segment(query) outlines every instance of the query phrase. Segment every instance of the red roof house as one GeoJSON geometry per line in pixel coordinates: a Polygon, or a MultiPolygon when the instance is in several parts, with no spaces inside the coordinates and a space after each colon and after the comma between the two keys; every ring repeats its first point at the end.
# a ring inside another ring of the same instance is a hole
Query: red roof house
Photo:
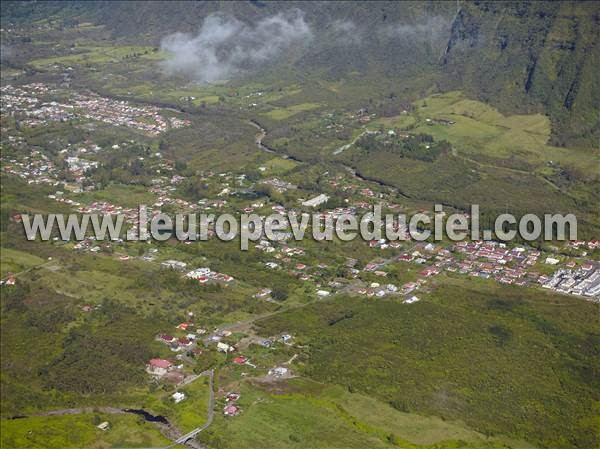
{"type": "Polygon", "coordinates": [[[229,416],[235,416],[238,414],[239,414],[240,409],[236,406],[234,405],[228,405],[224,407],[224,415],[229,416]]]}
{"type": "Polygon", "coordinates": [[[156,359],[151,359],[148,363],[146,368],[147,372],[154,375],[161,376],[165,375],[172,366],[172,364],[169,360],[154,358],[156,359]]]}

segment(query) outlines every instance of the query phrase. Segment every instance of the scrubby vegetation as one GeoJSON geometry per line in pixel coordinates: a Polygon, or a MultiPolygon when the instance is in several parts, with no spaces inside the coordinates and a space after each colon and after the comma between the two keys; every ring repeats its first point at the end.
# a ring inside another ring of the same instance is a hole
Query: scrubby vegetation
{"type": "Polygon", "coordinates": [[[368,134],[360,138],[356,144],[358,148],[366,153],[366,157],[371,157],[372,153],[381,152],[388,152],[403,158],[409,158],[429,162],[433,162],[440,154],[448,153],[451,149],[450,143],[446,141],[434,142],[433,137],[427,134],[420,134],[403,137],[395,137],[395,132],[392,137],[378,136],[374,134],[368,134]]]}
{"type": "Polygon", "coordinates": [[[448,246],[429,251],[411,241],[384,248],[376,241],[251,243],[248,251],[240,251],[240,241],[163,242],[64,240],[53,234],[50,242],[26,241],[20,214],[132,210],[145,203],[155,212],[256,213],[266,215],[278,210],[332,213],[349,210],[359,213],[382,201],[385,213],[429,211],[440,202],[448,213],[480,204],[484,228],[500,213],[576,213],[581,246],[552,242],[513,243],[542,251],[530,270],[548,276],[558,268],[596,266],[600,250],[590,245],[600,230],[598,157],[597,6],[590,2],[456,2],[296,3],[256,2],[6,2],[2,6],[2,58],[3,112],[1,120],[0,264],[1,443],[8,448],[87,448],[160,447],[168,444],[154,426],[128,414],[83,413],[61,416],[42,415],[52,410],[85,407],[137,407],[164,416],[184,433],[206,422],[211,394],[207,372],[214,373],[215,421],[197,437],[210,448],[226,448],[585,449],[599,447],[600,312],[596,303],[546,292],[533,279],[518,287],[447,271],[430,278],[421,273],[450,254],[457,263],[467,256],[448,246]],[[263,18],[279,19],[298,7],[307,30],[301,43],[213,83],[166,71],[161,39],[176,31],[196,33],[203,19],[215,12],[251,27],[263,18]],[[101,95],[114,118],[107,122],[88,116],[95,108],[63,106],[76,95],[101,95]],[[157,379],[144,370],[150,358],[164,358],[178,366],[170,379],[157,379]],[[227,391],[240,392],[238,417],[223,417],[227,391]],[[157,115],[168,126],[149,133],[134,124],[153,122],[157,115]],[[219,280],[185,275],[202,267],[222,276],[219,280]],[[329,199],[313,209],[301,203],[322,193],[329,199]],[[217,351],[217,341],[237,347],[236,353],[217,351]],[[274,366],[288,369],[282,380],[269,372],[274,366]],[[171,394],[184,391],[187,399],[175,404],[171,394]],[[94,427],[106,419],[112,426],[106,433],[94,427]],[[548,256],[560,258],[557,266],[543,263],[548,256]],[[421,283],[411,294],[403,285],[421,283]],[[403,304],[415,293],[419,302],[403,304]],[[177,383],[201,374],[187,385],[177,383]],[[26,85],[29,93],[15,100],[26,85]]]}
{"type": "Polygon", "coordinates": [[[462,420],[486,435],[504,434],[528,439],[541,447],[552,448],[568,447],[588,448],[598,445],[598,435],[591,418],[598,400],[600,366],[598,362],[598,306],[516,288],[499,290],[483,283],[472,285],[449,279],[437,288],[429,302],[413,305],[345,298],[282,314],[258,323],[262,332],[269,334],[284,330],[296,333],[307,349],[304,374],[319,380],[344,385],[351,390],[373,395],[400,411],[427,414],[462,420]]]}

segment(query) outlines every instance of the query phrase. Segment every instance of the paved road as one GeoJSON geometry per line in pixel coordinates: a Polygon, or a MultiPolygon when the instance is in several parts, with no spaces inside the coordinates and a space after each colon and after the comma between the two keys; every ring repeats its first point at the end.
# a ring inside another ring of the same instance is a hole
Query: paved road
{"type": "Polygon", "coordinates": [[[180,444],[185,444],[188,440],[193,439],[196,435],[204,430],[209,427],[212,423],[214,418],[214,414],[215,398],[213,387],[214,375],[214,370],[212,369],[200,374],[202,375],[207,374],[209,377],[209,394],[208,413],[206,422],[202,425],[196,428],[191,431],[180,437],[172,444],[162,449],[167,449],[171,448],[180,444]]]}

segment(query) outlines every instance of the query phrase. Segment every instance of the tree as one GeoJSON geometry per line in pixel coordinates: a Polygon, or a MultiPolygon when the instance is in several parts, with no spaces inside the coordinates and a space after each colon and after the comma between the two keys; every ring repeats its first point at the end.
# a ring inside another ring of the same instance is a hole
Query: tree
{"type": "Polygon", "coordinates": [[[272,298],[278,301],[284,301],[288,298],[289,294],[288,289],[285,287],[281,286],[277,286],[272,289],[272,293],[271,294],[272,298]]]}

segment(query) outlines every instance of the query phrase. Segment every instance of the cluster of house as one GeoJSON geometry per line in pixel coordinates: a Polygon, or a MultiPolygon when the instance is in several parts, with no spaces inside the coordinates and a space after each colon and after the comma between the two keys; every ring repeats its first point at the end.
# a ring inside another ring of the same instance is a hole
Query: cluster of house
{"type": "Polygon", "coordinates": [[[24,180],[29,184],[45,184],[53,186],[58,186],[61,182],[57,168],[49,158],[38,150],[33,150],[27,155],[23,155],[19,160],[12,158],[2,157],[3,167],[3,171],[7,173],[18,177],[24,180]]]}
{"type": "Polygon", "coordinates": [[[383,297],[387,295],[398,293],[402,291],[407,293],[413,290],[416,286],[414,288],[401,290],[394,284],[382,284],[378,282],[372,282],[366,287],[359,287],[355,289],[356,293],[369,297],[383,297]]]}
{"type": "Polygon", "coordinates": [[[202,332],[206,332],[202,329],[198,329],[197,332],[189,332],[184,336],[177,337],[170,335],[166,334],[162,334],[158,335],[156,340],[167,345],[171,351],[175,352],[186,351],[191,350],[196,347],[196,341],[198,333],[198,331],[202,332]]]}
{"type": "Polygon", "coordinates": [[[224,400],[225,398],[225,404],[223,408],[223,415],[230,417],[236,416],[240,414],[242,410],[237,403],[241,395],[238,393],[230,392],[225,395],[224,400]]]}
{"type": "Polygon", "coordinates": [[[209,268],[203,267],[188,272],[186,275],[187,278],[197,280],[200,284],[204,284],[210,281],[217,282],[227,283],[231,282],[235,279],[230,275],[213,271],[209,268]]]}
{"type": "MultiPolygon", "coordinates": [[[[197,343],[199,337],[207,332],[205,329],[195,326],[190,322],[183,322],[176,326],[177,332],[180,336],[175,336],[163,333],[156,336],[156,340],[168,346],[171,351],[177,353],[175,357],[180,363],[176,364],[168,359],[154,358],[148,361],[146,365],[146,372],[159,379],[163,379],[170,382],[178,384],[184,380],[185,376],[182,371],[184,366],[182,362],[189,359],[189,357],[196,357],[202,354],[202,350],[197,343]]],[[[180,400],[185,399],[182,396],[180,400]]],[[[172,398],[177,401],[176,397],[172,398]]]]}
{"type": "MultiPolygon", "coordinates": [[[[530,248],[519,247],[509,248],[506,244],[493,241],[477,241],[473,242],[459,242],[451,247],[445,248],[429,243],[420,243],[414,246],[412,252],[403,253],[390,259],[380,259],[369,263],[361,270],[385,278],[388,274],[384,266],[389,262],[400,261],[426,265],[419,273],[417,279],[399,286],[377,282],[372,282],[364,287],[354,283],[348,286],[347,291],[371,297],[381,297],[391,294],[401,294],[406,296],[406,303],[416,302],[417,298],[411,294],[427,283],[427,279],[446,271],[494,280],[501,283],[523,286],[542,285],[560,292],[592,297],[597,297],[599,292],[600,275],[595,264],[591,262],[584,263],[579,269],[574,269],[577,263],[572,260],[566,263],[566,269],[560,269],[551,276],[542,275],[533,270],[540,260],[541,252],[530,248]]],[[[355,279],[361,272],[353,267],[356,261],[352,259],[349,268],[349,276],[355,279]]],[[[561,261],[553,257],[546,257],[543,262],[549,265],[556,265],[561,261]]]]}
{"type": "Polygon", "coordinates": [[[600,248],[600,241],[596,239],[595,239],[588,241],[580,240],[570,241],[569,244],[570,247],[578,249],[587,249],[592,250],[600,248]]]}
{"type": "Polygon", "coordinates": [[[484,278],[490,278],[502,283],[509,284],[524,285],[535,280],[535,273],[529,273],[529,269],[538,263],[541,252],[523,247],[508,248],[506,244],[493,241],[477,241],[473,242],[458,242],[453,248],[455,252],[467,256],[462,260],[450,259],[446,265],[448,271],[484,278]]]}
{"type": "Polygon", "coordinates": [[[2,104],[0,111],[2,115],[18,116],[20,121],[27,126],[34,126],[43,125],[53,121],[66,121],[83,117],[117,126],[124,126],[141,131],[153,136],[157,136],[169,130],[189,126],[191,121],[175,117],[167,117],[162,114],[159,108],[152,106],[138,106],[125,101],[116,100],[100,96],[90,92],[76,93],[62,102],[44,100],[58,92],[44,83],[33,83],[20,86],[6,85],[1,87],[2,104]]]}
{"type": "Polygon", "coordinates": [[[101,252],[102,248],[98,243],[94,236],[86,236],[84,239],[74,244],[74,249],[78,250],[87,251],[94,253],[101,252]]]}
{"type": "Polygon", "coordinates": [[[276,191],[280,192],[284,192],[291,189],[295,189],[298,187],[288,182],[282,180],[278,178],[274,177],[275,178],[270,178],[261,182],[264,184],[272,186],[276,191]]]}
{"type": "MultiPolygon", "coordinates": [[[[153,179],[149,191],[157,195],[157,200],[152,206],[158,208],[168,205],[183,213],[190,213],[195,212],[201,209],[207,211],[213,209],[221,209],[225,207],[229,204],[226,197],[233,196],[239,193],[230,183],[235,182],[236,186],[244,186],[245,175],[235,175],[229,172],[219,173],[216,181],[210,178],[216,177],[214,172],[210,171],[201,176],[201,181],[211,182],[216,189],[220,189],[215,198],[203,198],[194,203],[174,196],[178,184],[186,178],[179,175],[174,175],[169,178],[164,177],[153,179]]],[[[162,172],[173,171],[173,167],[170,161],[161,161],[157,168],[162,172]]],[[[243,212],[248,213],[252,213],[256,209],[264,206],[263,202],[256,202],[247,207],[243,208],[243,212]]],[[[210,229],[209,236],[215,233],[210,229]]]]}
{"type": "MultiPolygon", "coordinates": [[[[449,249],[438,246],[431,243],[416,245],[413,252],[400,254],[396,260],[403,262],[409,262],[420,264],[433,263],[419,272],[420,278],[413,282],[408,282],[401,287],[401,293],[411,293],[425,283],[425,279],[436,276],[444,270],[485,278],[491,278],[503,283],[525,285],[526,281],[521,279],[526,275],[526,268],[536,263],[539,256],[539,251],[529,251],[523,248],[508,249],[504,244],[496,242],[460,242],[449,249]]],[[[378,265],[369,264],[364,268],[368,271],[376,271],[378,265]]]]}
{"type": "MultiPolygon", "coordinates": [[[[179,384],[186,379],[183,373],[184,362],[189,359],[202,354],[199,337],[206,334],[206,330],[189,322],[183,322],[176,326],[178,336],[169,335],[163,333],[156,336],[156,340],[166,345],[174,352],[179,353],[174,357],[181,362],[178,363],[170,360],[159,358],[150,359],[146,364],[146,372],[158,379],[165,380],[172,383],[179,384]],[[185,336],[181,335],[186,332],[185,336]]],[[[236,347],[224,342],[223,339],[232,335],[231,330],[216,330],[214,334],[206,336],[206,342],[215,343],[217,351],[225,353],[231,353],[236,351],[236,347]]],[[[241,411],[236,402],[240,397],[239,393],[230,392],[225,395],[226,404],[223,411],[226,416],[235,416],[241,411]]],[[[287,345],[291,344],[292,337],[289,333],[258,341],[259,345],[269,348],[277,341],[287,345]]],[[[268,375],[275,378],[287,377],[289,373],[288,368],[282,366],[278,366],[268,371],[268,375]]],[[[238,353],[232,360],[234,365],[257,367],[245,356],[238,353]]],[[[184,393],[175,393],[172,397],[176,404],[186,398],[184,393]]]]}
{"type": "Polygon", "coordinates": [[[79,183],[84,182],[86,172],[90,170],[98,167],[99,162],[86,159],[75,156],[69,156],[65,158],[68,169],[75,177],[75,181],[79,183]]]}
{"type": "MultiPolygon", "coordinates": [[[[100,166],[98,161],[90,159],[89,156],[100,152],[103,148],[89,139],[79,144],[74,145],[68,144],[52,159],[45,154],[37,147],[29,146],[21,135],[5,135],[8,143],[12,149],[17,150],[7,155],[2,155],[1,160],[3,164],[2,168],[4,172],[18,177],[30,184],[45,184],[53,186],[64,184],[65,189],[73,193],[79,193],[94,190],[94,183],[90,182],[91,170],[100,166]]],[[[113,149],[118,149],[128,145],[127,141],[122,143],[113,145],[113,149]]]]}
{"type": "Polygon", "coordinates": [[[257,248],[267,252],[273,253],[272,256],[276,261],[263,262],[265,267],[271,269],[281,269],[286,268],[289,274],[302,281],[314,281],[322,279],[324,275],[324,270],[329,266],[322,262],[315,265],[308,265],[298,261],[294,261],[291,257],[305,255],[305,250],[299,247],[292,247],[284,244],[276,248],[267,242],[269,244],[258,245],[257,248]]]}
{"type": "Polygon", "coordinates": [[[17,116],[20,122],[25,125],[33,127],[46,124],[53,121],[65,121],[75,118],[72,104],[56,102],[57,101],[43,101],[43,98],[56,92],[48,86],[42,83],[32,83],[17,87],[9,84],[5,85],[0,88],[1,98],[0,114],[3,116],[17,116]]]}
{"type": "Polygon", "coordinates": [[[600,302],[600,268],[597,263],[588,262],[576,269],[563,268],[559,269],[550,276],[540,276],[539,281],[544,288],[551,289],[557,292],[589,297],[596,302],[600,302]]]}
{"type": "Polygon", "coordinates": [[[9,272],[8,271],[5,278],[0,280],[0,285],[12,286],[16,285],[16,277],[13,273],[9,272]]]}
{"type": "MultiPolygon", "coordinates": [[[[523,248],[508,249],[503,243],[475,241],[477,242],[460,242],[450,249],[436,248],[431,244],[425,245],[423,254],[418,251],[400,255],[398,260],[424,264],[432,259],[434,264],[421,271],[421,278],[398,287],[392,284],[371,283],[368,287],[357,289],[358,293],[378,297],[396,293],[409,294],[425,283],[425,279],[438,274],[443,270],[485,278],[491,278],[506,284],[524,285],[538,281],[539,274],[527,272],[529,268],[537,263],[541,252],[523,248]],[[454,257],[454,253],[462,254],[460,258],[454,257]]],[[[299,262],[293,262],[292,257],[305,255],[304,249],[297,247],[291,247],[284,243],[274,244],[264,238],[257,243],[256,248],[267,253],[273,253],[274,261],[266,262],[265,267],[276,270],[286,264],[291,266],[291,274],[304,281],[317,280],[321,274],[318,270],[311,273],[309,267],[299,262]]],[[[159,207],[165,204],[175,204],[184,209],[194,210],[198,206],[186,201],[172,198],[169,194],[175,190],[174,185],[181,181],[182,177],[174,176],[170,179],[169,185],[165,187],[162,179],[153,185],[152,191],[160,195],[159,200],[154,206],[159,207]]],[[[187,277],[196,279],[203,284],[210,281],[229,282],[234,278],[225,274],[210,271],[207,267],[188,272],[187,277]]],[[[357,214],[362,209],[370,208],[370,204],[363,201],[357,201],[346,207],[339,207],[322,213],[322,218],[332,217],[336,218],[343,214],[357,214]]],[[[399,248],[402,243],[382,239],[368,242],[370,247],[376,249],[399,248]]],[[[377,265],[368,264],[364,271],[371,271],[377,275],[386,276],[385,271],[377,269],[377,265]]],[[[598,246],[597,241],[574,243],[576,247],[585,246],[592,249],[598,246]]],[[[357,192],[364,196],[370,197],[377,196],[370,188],[364,188],[357,192]]],[[[223,181],[231,181],[234,175],[230,173],[219,173],[219,179],[223,181]]],[[[166,266],[182,270],[186,267],[167,260],[166,266]]],[[[310,205],[315,205],[328,196],[323,194],[314,198],[310,205]]],[[[286,212],[286,207],[275,204],[271,209],[281,213],[286,212]]],[[[291,237],[291,233],[283,232],[281,236],[284,242],[291,237]]],[[[318,289],[317,296],[326,296],[330,291],[318,289]]],[[[244,177],[236,177],[238,183],[243,181],[244,177]]],[[[401,207],[393,204],[387,204],[392,211],[394,206],[401,207]]],[[[263,207],[264,203],[257,203],[255,207],[263,207]]],[[[206,177],[213,177],[214,173],[209,173],[206,177]]],[[[115,211],[110,208],[104,212],[115,211]]],[[[339,175],[334,182],[339,182],[339,175]]],[[[250,211],[256,209],[251,206],[250,211]]]]}
{"type": "MultiPolygon", "coordinates": [[[[543,283],[545,278],[529,271],[537,263],[540,256],[540,252],[521,248],[508,249],[505,245],[494,242],[461,242],[450,248],[436,248],[430,244],[410,254],[401,254],[397,260],[423,264],[433,262],[421,271],[419,279],[400,286],[384,282],[373,282],[354,290],[361,294],[380,297],[390,294],[411,294],[422,286],[428,278],[435,276],[444,270],[485,278],[491,278],[503,283],[521,285],[543,283]]],[[[191,212],[199,209],[222,208],[229,204],[225,198],[235,195],[238,187],[248,185],[245,174],[205,172],[202,179],[217,178],[212,187],[220,190],[216,198],[207,198],[194,203],[174,196],[177,186],[184,178],[176,174],[155,178],[149,190],[157,196],[156,202],[149,207],[149,215],[155,215],[164,205],[174,206],[184,212],[191,212]]],[[[137,126],[138,118],[142,118],[143,130],[153,132],[167,128],[166,119],[161,116],[157,108],[132,105],[126,102],[112,100],[91,94],[74,94],[75,110],[82,110],[90,118],[124,126],[137,126]],[[159,122],[164,123],[157,128],[145,128],[159,122]]],[[[337,290],[344,283],[334,280],[323,284],[325,264],[309,266],[292,258],[306,254],[302,248],[286,244],[293,234],[281,230],[278,244],[262,238],[256,245],[256,249],[272,255],[273,260],[265,262],[264,266],[269,269],[287,268],[290,274],[303,281],[317,281],[316,295],[324,297],[337,290]]],[[[344,214],[358,215],[362,211],[370,208],[374,199],[383,200],[385,207],[397,212],[403,207],[386,200],[394,195],[394,188],[385,194],[374,191],[353,175],[350,180],[347,174],[339,174],[327,179],[332,188],[356,195],[346,200],[347,205],[322,212],[321,219],[338,218],[344,214]]],[[[34,182],[59,183],[57,171],[49,159],[38,151],[33,151],[29,160],[21,161],[11,160],[4,164],[4,170],[34,182]]],[[[123,214],[135,230],[139,211],[105,202],[96,202],[83,206],[58,192],[51,198],[75,206],[79,212],[123,214]]],[[[30,96],[32,92],[39,96],[50,94],[47,86],[36,84],[17,88],[3,86],[3,95],[12,95],[14,104],[38,104],[30,96]]],[[[65,160],[70,171],[81,180],[98,163],[68,149],[65,160]]],[[[204,268],[188,271],[186,276],[203,284],[212,281],[228,283],[234,280],[231,276],[204,268]]],[[[402,242],[381,239],[368,242],[369,248],[380,250],[401,248],[402,242]]],[[[329,194],[322,193],[301,202],[302,207],[315,208],[327,202],[329,194]]],[[[277,177],[262,181],[281,191],[297,187],[277,177]]],[[[575,248],[594,249],[598,247],[598,240],[587,242],[579,241],[569,244],[575,248]]],[[[364,270],[384,278],[388,273],[377,264],[369,264],[364,270]]],[[[161,158],[157,167],[159,172],[168,173],[174,170],[173,164],[161,158]]],[[[262,201],[256,201],[242,208],[244,212],[250,213],[265,206],[262,201]]],[[[101,250],[92,240],[77,244],[95,252],[101,250]]],[[[172,260],[162,264],[183,271],[186,265],[172,260]]],[[[288,211],[284,205],[276,204],[270,207],[275,212],[284,213],[288,211]]],[[[360,271],[351,268],[351,276],[356,277],[360,271]]],[[[176,126],[186,126],[186,122],[177,122],[176,126]]],[[[551,257],[546,263],[552,263],[551,257]]]]}
{"type": "MultiPolygon", "coordinates": [[[[200,209],[200,205],[174,196],[174,193],[177,189],[176,185],[186,178],[178,175],[174,175],[169,178],[162,177],[153,179],[149,191],[157,196],[156,200],[151,207],[158,209],[168,205],[179,211],[187,213],[191,213],[200,209]]],[[[170,161],[163,161],[157,165],[157,169],[163,171],[169,171],[173,170],[170,161]]]]}
{"type": "Polygon", "coordinates": [[[157,136],[171,129],[179,128],[190,125],[190,121],[174,118],[169,118],[161,115],[159,108],[152,106],[145,105],[145,106],[134,105],[126,101],[121,101],[99,96],[93,93],[76,93],[73,98],[73,107],[77,108],[81,116],[86,118],[103,122],[116,126],[124,126],[142,131],[153,136],[157,136]]]}
{"type": "MultiPolygon", "coordinates": [[[[263,238],[260,239],[255,246],[256,249],[262,252],[272,254],[272,257],[286,263],[291,262],[291,257],[296,256],[301,256],[305,254],[305,252],[302,248],[289,246],[287,242],[292,236],[287,233],[279,233],[278,244],[263,238]]],[[[272,268],[276,268],[280,265],[275,262],[269,262],[267,267],[272,268]]]]}
{"type": "Polygon", "coordinates": [[[120,206],[107,201],[95,201],[89,204],[81,206],[77,209],[77,212],[87,214],[117,214],[125,216],[125,221],[129,223],[135,224],[139,218],[139,212],[137,209],[120,206]]]}

